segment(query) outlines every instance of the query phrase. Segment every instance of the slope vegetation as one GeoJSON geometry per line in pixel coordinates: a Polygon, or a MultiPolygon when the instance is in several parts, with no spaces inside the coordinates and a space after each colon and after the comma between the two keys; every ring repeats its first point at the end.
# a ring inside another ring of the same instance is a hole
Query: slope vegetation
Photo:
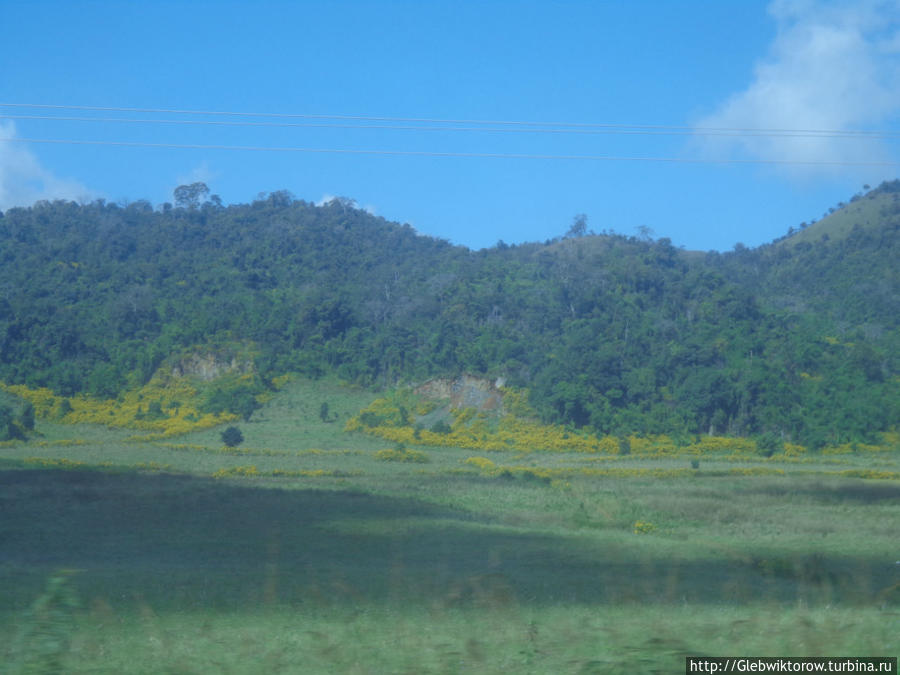
{"type": "MultiPolygon", "coordinates": [[[[252,362],[238,383],[212,392],[198,412],[252,413],[252,401],[285,372],[317,377],[329,374],[368,387],[387,387],[464,373],[506,378],[510,385],[530,390],[529,402],[542,420],[604,434],[634,433],[765,435],[816,446],[871,438],[900,420],[897,272],[898,220],[882,209],[877,220],[839,237],[691,257],[664,240],[607,235],[572,236],[547,242],[473,251],[418,234],[410,227],[371,216],[341,199],[318,207],[279,191],[251,204],[223,207],[218,200],[170,205],[45,202],[1,214],[0,231],[0,380],[69,397],[81,393],[112,401],[204,353],[235,354],[252,362]]],[[[887,184],[871,199],[880,201],[893,189],[887,184]]]]}

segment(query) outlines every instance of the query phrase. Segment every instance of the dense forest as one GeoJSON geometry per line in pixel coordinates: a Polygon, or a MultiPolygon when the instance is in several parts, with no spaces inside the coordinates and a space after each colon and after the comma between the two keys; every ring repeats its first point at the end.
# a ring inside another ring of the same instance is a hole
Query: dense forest
{"type": "Polygon", "coordinates": [[[604,433],[768,435],[811,445],[866,439],[895,427],[900,417],[900,315],[897,263],[900,258],[900,181],[857,197],[877,215],[848,228],[829,230],[828,217],[793,236],[753,250],[739,245],[730,253],[684,252],[666,239],[591,232],[578,216],[566,234],[547,242],[469,250],[370,215],[344,198],[317,207],[282,191],[262,196],[251,204],[224,206],[202,183],[178,188],[174,204],[42,202],[0,214],[0,381],[48,387],[63,397],[81,392],[110,399],[147,381],[159,367],[199,348],[252,353],[258,388],[287,371],[317,377],[329,374],[369,387],[383,387],[465,372],[505,377],[509,384],[529,389],[531,404],[543,419],[604,433]]]}

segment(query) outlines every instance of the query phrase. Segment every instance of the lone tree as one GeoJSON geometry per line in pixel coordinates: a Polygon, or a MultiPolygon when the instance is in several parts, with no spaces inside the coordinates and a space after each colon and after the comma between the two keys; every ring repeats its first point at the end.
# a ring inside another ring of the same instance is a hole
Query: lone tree
{"type": "Polygon", "coordinates": [[[583,214],[578,214],[574,217],[573,222],[566,234],[564,238],[577,238],[584,237],[587,233],[587,215],[583,214]]]}
{"type": "Polygon", "coordinates": [[[175,206],[181,208],[195,209],[206,199],[210,191],[207,185],[201,182],[196,182],[189,185],[178,186],[174,191],[175,206]]]}
{"type": "Polygon", "coordinates": [[[231,426],[222,431],[221,438],[226,447],[232,448],[237,446],[244,442],[244,438],[239,428],[231,426]]]}

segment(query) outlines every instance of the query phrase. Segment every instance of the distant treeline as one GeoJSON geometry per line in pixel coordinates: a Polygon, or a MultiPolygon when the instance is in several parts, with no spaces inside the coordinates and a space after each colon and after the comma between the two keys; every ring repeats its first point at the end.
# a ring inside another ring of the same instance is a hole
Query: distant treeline
{"type": "Polygon", "coordinates": [[[900,414],[900,301],[898,297],[898,215],[888,212],[879,228],[854,229],[849,236],[812,245],[782,243],[724,254],[684,252],[665,239],[588,233],[583,218],[553,241],[472,251],[371,215],[342,198],[318,207],[278,191],[247,205],[225,206],[202,185],[179,187],[175,205],[45,202],[0,214],[0,380],[50,388],[63,397],[83,392],[109,399],[145,383],[163,363],[192,349],[240,344],[253,350],[261,382],[288,371],[315,377],[330,374],[367,386],[384,386],[465,372],[505,377],[510,384],[530,389],[530,402],[545,420],[592,428],[599,433],[770,434],[811,445],[866,439],[897,424],[900,414]]]}

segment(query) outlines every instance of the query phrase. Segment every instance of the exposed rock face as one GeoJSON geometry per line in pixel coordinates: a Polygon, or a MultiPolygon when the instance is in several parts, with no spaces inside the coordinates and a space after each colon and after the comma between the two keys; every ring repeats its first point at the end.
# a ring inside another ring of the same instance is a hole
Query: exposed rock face
{"type": "Polygon", "coordinates": [[[500,389],[506,383],[503,378],[492,380],[465,374],[453,379],[435,379],[427,381],[415,389],[415,393],[434,399],[445,400],[449,399],[452,408],[473,408],[483,411],[502,411],[503,395],[500,389]]]}
{"type": "Polygon", "coordinates": [[[244,374],[254,372],[252,360],[212,353],[195,353],[184,357],[177,362],[172,370],[172,375],[178,377],[193,376],[205,381],[210,381],[228,373],[235,373],[244,374]]]}

